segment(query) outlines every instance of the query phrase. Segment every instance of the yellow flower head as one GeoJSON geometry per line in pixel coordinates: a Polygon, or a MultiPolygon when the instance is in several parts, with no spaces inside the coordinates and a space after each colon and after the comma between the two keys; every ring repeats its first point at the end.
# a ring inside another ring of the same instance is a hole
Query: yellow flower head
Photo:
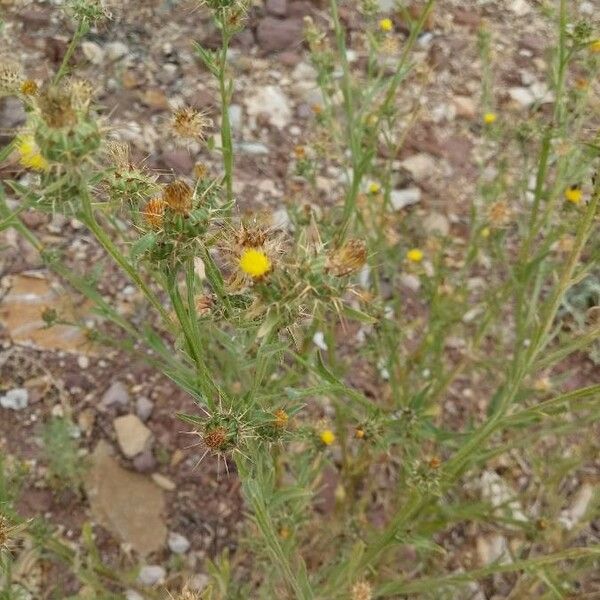
{"type": "Polygon", "coordinates": [[[28,79],[23,81],[20,87],[21,93],[27,96],[35,96],[38,90],[38,86],[36,82],[32,79],[28,79]]]}
{"type": "Polygon", "coordinates": [[[483,120],[486,125],[490,125],[496,122],[497,118],[496,114],[492,112],[486,112],[483,117],[483,120]]]}
{"type": "Polygon", "coordinates": [[[376,194],[380,192],[381,186],[376,182],[372,182],[369,186],[369,193],[372,194],[376,194]]]}
{"type": "Polygon", "coordinates": [[[596,53],[600,53],[600,39],[598,40],[596,40],[590,44],[590,48],[591,52],[596,53]]]}
{"type": "Polygon", "coordinates": [[[566,200],[574,204],[579,204],[582,199],[582,193],[581,188],[577,185],[572,185],[567,188],[564,193],[564,196],[566,200]]]}
{"type": "Polygon", "coordinates": [[[319,436],[321,441],[324,445],[329,446],[333,444],[336,438],[334,433],[332,431],[327,429],[322,431],[319,436]]]}
{"type": "Polygon", "coordinates": [[[243,252],[239,260],[239,266],[242,271],[253,278],[259,278],[265,275],[271,270],[272,264],[266,253],[261,250],[253,248],[246,248],[243,252]]]}
{"type": "Polygon", "coordinates": [[[389,18],[384,18],[379,21],[379,29],[384,32],[391,32],[393,29],[393,23],[391,19],[389,18]]]}
{"type": "Polygon", "coordinates": [[[419,263],[423,260],[424,256],[423,252],[419,249],[417,248],[413,248],[407,252],[406,257],[410,262],[419,263]]]}
{"type": "Polygon", "coordinates": [[[16,147],[20,157],[19,162],[23,167],[34,170],[43,172],[49,169],[48,161],[42,156],[32,134],[19,137],[16,147]]]}

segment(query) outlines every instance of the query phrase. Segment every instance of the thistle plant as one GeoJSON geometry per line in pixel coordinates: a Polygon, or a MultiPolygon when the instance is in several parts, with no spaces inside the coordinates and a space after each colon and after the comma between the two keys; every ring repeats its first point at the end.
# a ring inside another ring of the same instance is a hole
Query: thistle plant
{"type": "MultiPolygon", "coordinates": [[[[166,182],[131,160],[127,146],[106,137],[107,125],[97,116],[92,86],[70,74],[72,50],[101,12],[95,2],[70,3],[77,31],[56,76],[36,89],[16,65],[3,68],[2,90],[20,97],[28,112],[27,124],[1,153],[3,160],[15,152],[22,167],[32,173],[26,184],[8,180],[0,189],[0,228],[14,227],[37,249],[47,266],[93,303],[98,321],[87,333],[93,343],[112,345],[159,369],[197,402],[196,413],[173,415],[186,423],[204,453],[221,456],[240,479],[250,517],[238,559],[217,558],[211,568],[214,581],[206,597],[299,598],[453,597],[453,588],[497,574],[519,573],[515,597],[549,597],[561,578],[560,593],[577,593],[577,579],[599,565],[600,547],[577,544],[576,534],[557,525],[560,508],[553,500],[561,485],[540,486],[548,468],[535,451],[549,451],[549,462],[560,455],[565,434],[593,429],[600,413],[600,385],[563,388],[557,374],[566,361],[583,356],[600,335],[599,323],[580,318],[577,328],[565,329],[560,317],[573,303],[573,291],[597,271],[600,180],[597,174],[598,138],[590,119],[590,91],[571,89],[570,69],[576,66],[592,81],[600,62],[591,28],[571,25],[567,0],[556,3],[557,38],[549,83],[555,96],[552,115],[535,114],[529,122],[510,125],[494,106],[488,32],[480,32],[483,65],[481,174],[468,219],[469,236],[463,246],[442,234],[426,238],[417,223],[396,223],[391,201],[393,164],[413,116],[401,112],[396,99],[411,79],[411,53],[436,4],[430,0],[415,13],[379,14],[376,3],[363,1],[365,67],[350,63],[337,0],[330,0],[330,28],[307,19],[306,36],[323,101],[315,108],[315,142],[296,150],[296,174],[304,181],[307,198],[317,197],[316,177],[328,160],[345,173],[345,185],[327,210],[291,208],[292,233],[265,224],[259,215],[245,221],[237,215],[233,184],[235,168],[228,109],[236,80],[227,59],[230,42],[243,25],[248,4],[242,0],[206,0],[223,42],[214,53],[196,44],[197,54],[218,83],[221,103],[219,152],[223,171],[213,175],[203,168],[166,182]],[[62,259],[59,248],[44,245],[20,218],[29,209],[75,216],[140,293],[134,317],[126,317],[62,259]],[[517,530],[511,561],[453,573],[437,540],[465,523],[517,530]],[[539,509],[524,519],[508,516],[488,499],[474,499],[472,491],[493,462],[513,451],[538,474],[530,491],[539,509]],[[449,393],[466,388],[465,380],[477,387],[481,405],[457,424],[443,411],[449,393]],[[399,265],[418,282],[418,315],[410,313],[399,294],[383,294],[386,282],[399,289],[399,265]],[[334,508],[325,516],[314,507],[325,473],[335,471],[334,508]],[[364,342],[353,358],[339,341],[354,327],[364,342]],[[352,372],[367,364],[376,386],[356,384],[352,372]],[[399,16],[409,31],[400,47],[392,34],[399,16]],[[252,573],[245,578],[243,550],[252,554],[252,573]],[[483,269],[484,284],[472,283],[483,269]]],[[[173,132],[185,139],[204,140],[209,116],[185,107],[172,116],[173,132]]],[[[597,450],[597,443],[589,442],[583,461],[597,450]]]]}

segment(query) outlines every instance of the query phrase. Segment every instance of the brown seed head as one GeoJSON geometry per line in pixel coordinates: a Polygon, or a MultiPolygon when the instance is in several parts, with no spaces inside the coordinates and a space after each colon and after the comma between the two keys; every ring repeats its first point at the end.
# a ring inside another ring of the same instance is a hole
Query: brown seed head
{"type": "Polygon", "coordinates": [[[170,600],[201,600],[202,596],[200,592],[191,589],[187,583],[186,583],[184,587],[182,588],[181,592],[174,596],[169,592],[170,600]]]}
{"type": "Polygon", "coordinates": [[[222,449],[225,445],[227,441],[227,432],[224,427],[219,426],[204,433],[203,440],[206,446],[210,449],[214,451],[218,451],[222,449]]]}
{"type": "Polygon", "coordinates": [[[171,126],[174,133],[179,137],[185,139],[197,140],[201,141],[205,139],[206,128],[212,126],[212,120],[206,116],[206,112],[202,112],[190,107],[185,107],[177,110],[173,115],[171,126]]]}
{"type": "Polygon", "coordinates": [[[441,465],[442,462],[440,458],[436,456],[434,456],[429,460],[428,464],[429,468],[433,469],[434,470],[438,469],[441,465]]]}
{"type": "Polygon", "coordinates": [[[363,240],[355,239],[351,239],[339,248],[331,252],[328,257],[326,267],[329,272],[338,277],[345,276],[355,272],[362,268],[366,262],[367,256],[366,244],[363,240]]]}
{"type": "Polygon", "coordinates": [[[204,163],[199,162],[194,165],[194,167],[193,172],[195,177],[200,180],[204,179],[208,174],[209,171],[207,165],[204,163]]]}
{"type": "Polygon", "coordinates": [[[252,248],[256,248],[258,249],[264,246],[268,238],[268,233],[266,230],[259,227],[250,227],[242,224],[238,231],[235,234],[235,243],[243,249],[252,248]]]}
{"type": "Polygon", "coordinates": [[[509,205],[504,201],[497,201],[490,206],[488,212],[488,217],[490,222],[493,226],[500,227],[507,225],[510,221],[513,213],[509,205]]]}
{"type": "Polygon", "coordinates": [[[352,588],[352,600],[371,600],[372,596],[372,589],[370,585],[366,582],[362,581],[363,582],[357,582],[352,588]]]}
{"type": "Polygon", "coordinates": [[[275,426],[279,429],[285,429],[289,422],[289,416],[283,409],[279,409],[274,412],[275,420],[275,426]]]}
{"type": "Polygon", "coordinates": [[[145,221],[152,229],[158,229],[162,226],[164,221],[165,203],[161,198],[153,198],[147,202],[142,213],[145,221]]]}
{"type": "Polygon", "coordinates": [[[74,79],[69,82],[69,89],[71,96],[71,101],[74,109],[83,112],[87,111],[94,94],[94,89],[92,83],[84,79],[74,79]]]}
{"type": "Polygon", "coordinates": [[[173,212],[184,215],[187,214],[192,207],[192,203],[193,191],[187,183],[181,180],[176,180],[166,186],[163,192],[163,200],[173,212]]]}

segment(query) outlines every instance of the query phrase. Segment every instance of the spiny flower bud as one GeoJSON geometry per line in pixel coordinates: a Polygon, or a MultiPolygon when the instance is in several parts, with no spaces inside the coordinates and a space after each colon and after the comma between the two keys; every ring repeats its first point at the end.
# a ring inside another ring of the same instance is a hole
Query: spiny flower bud
{"type": "Polygon", "coordinates": [[[20,87],[22,82],[22,71],[20,63],[10,60],[5,60],[4,57],[0,57],[1,64],[0,69],[0,95],[7,95],[14,94],[20,91],[20,87]]]}
{"type": "Polygon", "coordinates": [[[326,266],[327,270],[335,276],[342,277],[358,271],[363,267],[367,259],[367,251],[365,241],[357,239],[351,239],[342,246],[329,254],[326,266]]]}
{"type": "Polygon", "coordinates": [[[204,294],[199,296],[196,300],[196,310],[198,315],[203,316],[207,315],[212,309],[214,307],[215,301],[213,296],[209,294],[204,294]]]}
{"type": "Polygon", "coordinates": [[[205,445],[211,450],[216,452],[224,449],[227,444],[228,440],[227,430],[222,426],[218,426],[205,432],[202,439],[205,445]]]}
{"type": "Polygon", "coordinates": [[[174,114],[171,125],[172,129],[177,136],[181,138],[202,141],[205,139],[205,134],[206,128],[212,126],[212,120],[207,117],[205,113],[190,107],[179,108],[174,114]]]}
{"type": "Polygon", "coordinates": [[[289,422],[289,416],[283,409],[279,409],[274,412],[275,421],[274,419],[275,426],[279,429],[285,429],[289,422]]]}
{"type": "Polygon", "coordinates": [[[176,180],[166,186],[163,192],[163,200],[173,212],[184,215],[187,214],[192,207],[192,203],[193,191],[187,183],[181,180],[176,180]]]}
{"type": "Polygon", "coordinates": [[[165,202],[160,198],[153,198],[147,202],[142,213],[145,221],[149,225],[151,229],[158,229],[163,226],[165,207],[165,202]]]}

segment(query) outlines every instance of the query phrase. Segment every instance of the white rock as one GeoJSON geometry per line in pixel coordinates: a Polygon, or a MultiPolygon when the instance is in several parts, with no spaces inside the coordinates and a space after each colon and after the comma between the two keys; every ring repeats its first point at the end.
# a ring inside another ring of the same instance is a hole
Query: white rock
{"type": "Polygon", "coordinates": [[[421,192],[420,188],[414,187],[398,190],[392,190],[390,193],[390,201],[394,210],[400,210],[408,206],[419,202],[421,198],[421,192]]]}
{"type": "Polygon", "coordinates": [[[407,170],[416,181],[430,177],[436,166],[436,161],[432,156],[426,153],[420,153],[409,157],[400,163],[401,167],[407,170]]]}
{"type": "Polygon", "coordinates": [[[530,13],[531,7],[527,1],[528,0],[512,0],[510,5],[510,9],[518,16],[524,16],[530,13]]]}
{"type": "Polygon", "coordinates": [[[515,520],[524,521],[528,520],[522,510],[520,503],[516,500],[517,494],[509,485],[506,481],[501,478],[495,471],[485,470],[480,477],[481,492],[483,499],[491,503],[493,507],[500,509],[502,513],[515,520]]]}
{"type": "Polygon", "coordinates": [[[453,101],[457,116],[469,119],[473,119],[476,115],[476,107],[475,103],[471,97],[467,96],[454,96],[453,101]]]}
{"type": "Polygon", "coordinates": [[[117,441],[121,450],[126,457],[131,458],[149,448],[152,438],[152,432],[142,422],[136,415],[130,414],[115,418],[113,422],[117,438],[117,441]]]}
{"type": "Polygon", "coordinates": [[[272,212],[272,226],[276,229],[287,230],[291,229],[292,223],[288,212],[286,208],[282,207],[272,212]]]}
{"type": "Polygon", "coordinates": [[[444,236],[448,235],[450,227],[448,219],[443,215],[439,213],[429,213],[424,219],[423,222],[423,227],[426,233],[431,234],[438,233],[444,236]]]}
{"type": "Polygon", "coordinates": [[[134,590],[126,590],[125,595],[126,600],[145,600],[143,596],[136,591],[134,590]]]}
{"type": "Polygon", "coordinates": [[[259,142],[242,142],[235,145],[236,149],[243,153],[253,155],[268,155],[269,151],[268,147],[263,144],[259,142]]]}
{"type": "Polygon", "coordinates": [[[125,408],[129,403],[130,396],[126,386],[118,380],[113,382],[103,395],[99,405],[104,408],[108,408],[116,406],[125,408]]]}
{"type": "Polygon", "coordinates": [[[124,57],[129,54],[129,49],[127,45],[120,41],[116,41],[110,43],[106,45],[105,49],[107,57],[112,61],[116,61],[124,57]]]}
{"type": "Polygon", "coordinates": [[[565,529],[572,530],[575,526],[585,515],[594,496],[594,486],[588,483],[584,483],[578,490],[572,502],[571,506],[561,512],[561,516],[559,517],[559,521],[565,529]]]}
{"type": "Polygon", "coordinates": [[[0,397],[0,405],[2,408],[15,410],[15,411],[24,409],[28,406],[29,394],[27,389],[23,388],[15,388],[10,390],[4,395],[0,397]]]}
{"type": "Polygon", "coordinates": [[[511,563],[510,552],[506,538],[499,534],[495,533],[487,536],[482,536],[477,539],[477,550],[481,564],[486,565],[497,562],[501,564],[511,563]]]}
{"type": "Polygon", "coordinates": [[[253,117],[263,114],[267,116],[269,123],[278,128],[284,128],[288,123],[292,117],[292,113],[287,96],[283,92],[278,86],[272,85],[267,85],[256,89],[247,96],[244,100],[248,114],[253,117]]]}
{"type": "Polygon", "coordinates": [[[169,548],[173,553],[178,554],[185,554],[189,549],[191,544],[187,538],[181,534],[174,532],[170,532],[167,541],[169,548]]]}
{"type": "Polygon", "coordinates": [[[307,81],[314,82],[317,76],[317,72],[313,66],[305,62],[301,62],[297,64],[292,73],[292,78],[298,81],[307,81]]]}
{"type": "Polygon", "coordinates": [[[151,586],[155,585],[163,581],[166,575],[166,570],[162,566],[158,565],[144,565],[140,570],[138,577],[139,582],[144,585],[151,586]]]}
{"type": "Polygon", "coordinates": [[[81,45],[82,50],[84,55],[92,64],[99,65],[103,62],[105,53],[101,46],[93,42],[89,41],[84,41],[81,45]]]}
{"type": "Polygon", "coordinates": [[[402,273],[399,278],[402,286],[414,292],[418,292],[420,288],[421,284],[419,278],[413,274],[407,273],[402,273]]]}

